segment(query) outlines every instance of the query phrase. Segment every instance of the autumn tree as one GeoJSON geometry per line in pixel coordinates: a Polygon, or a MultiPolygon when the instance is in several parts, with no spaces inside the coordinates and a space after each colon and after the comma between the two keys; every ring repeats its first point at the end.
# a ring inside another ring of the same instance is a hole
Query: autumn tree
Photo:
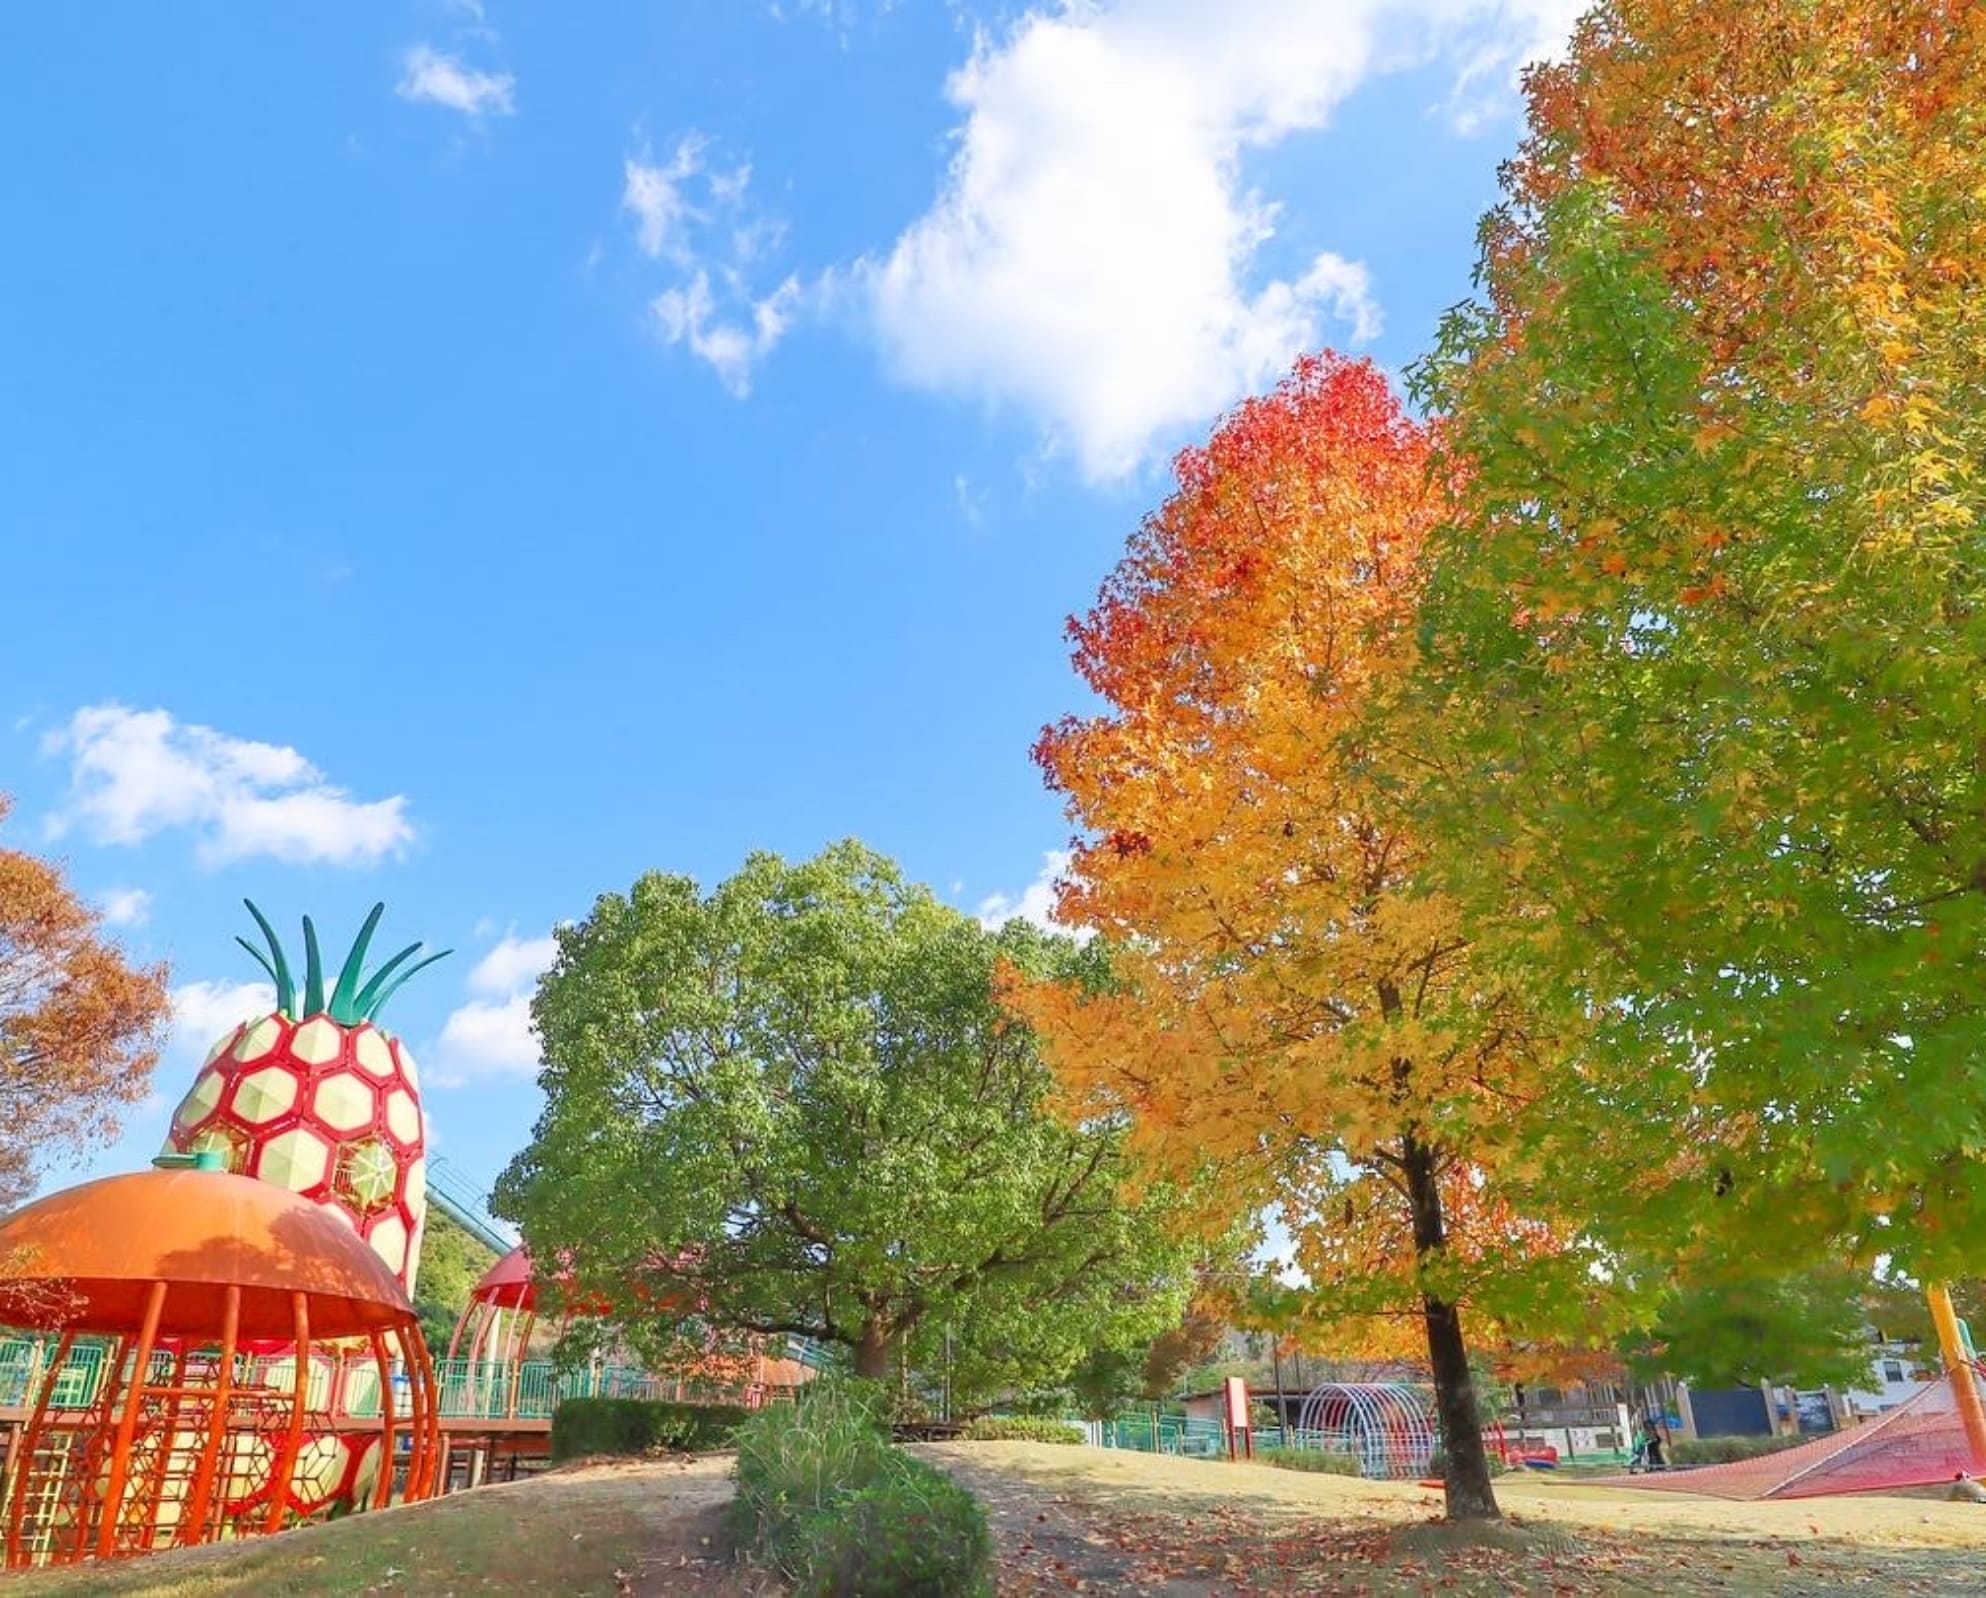
{"type": "MultiPolygon", "coordinates": [[[[141,1099],[148,1086],[168,1008],[164,967],[135,967],[118,947],[101,936],[101,918],[71,890],[57,866],[22,852],[0,848],[0,1210],[25,1198],[49,1158],[108,1141],[118,1132],[118,1110],[141,1099]]],[[[9,807],[0,795],[0,820],[9,807]]]]}
{"type": "Polygon", "coordinates": [[[533,1002],[547,1102],[531,1143],[497,1184],[499,1210],[519,1221],[536,1256],[567,1261],[566,1291],[604,1304],[631,1335],[789,1334],[845,1348],[862,1377],[893,1377],[906,1357],[931,1372],[948,1353],[955,1382],[970,1389],[1060,1381],[1090,1347],[1147,1340],[1181,1316],[1193,1254],[1166,1231],[1165,1197],[1124,1198],[1123,1130],[1104,1118],[1066,1126],[1045,1111],[1050,1080],[1030,1031],[996,1002],[996,966],[1094,981],[1101,955],[1018,922],[992,933],[903,878],[889,861],[850,841],[798,865],[761,853],[708,894],[688,877],[650,874],[559,934],[559,954],[533,1002]]]}
{"type": "Polygon", "coordinates": [[[1457,752],[1450,785],[1420,790],[1452,892],[1509,968],[1530,970],[1537,1002],[1598,1025],[1576,1112],[1641,1131],[1581,1197],[1611,1205],[1613,1225],[1713,1231],[1764,1260],[1821,1245],[1866,1267],[1880,1256],[1931,1280],[1978,1270],[1986,1227],[1986,987],[1986,539],[1986,188],[1986,12],[1963,0],[1766,0],[1734,10],[1707,0],[1604,0],[1581,25],[1567,59],[1531,80],[1531,132],[1485,231],[1484,297],[1453,315],[1417,381],[1424,402],[1445,415],[1446,472],[1461,496],[1437,541],[1418,720],[1439,719],[1457,752]]]}
{"type": "Polygon", "coordinates": [[[1077,668],[1106,709],[1050,728],[1036,755],[1083,830],[1056,912],[1065,923],[1092,928],[1110,948],[1115,985],[1020,984],[1016,999],[1041,1032],[1074,1112],[1130,1115],[1134,1151],[1162,1171],[1218,1159],[1230,1206],[1279,1205],[1309,1287],[1287,1297],[1282,1324],[1314,1345],[1328,1329],[1412,1324],[1431,1373],[1449,1461],[1450,1516],[1496,1515],[1462,1322],[1465,1308],[1479,1328],[1583,1317],[1600,1289],[1543,1181],[1541,1108],[1559,1060],[1494,970],[1478,967],[1453,905],[1425,889],[1426,845],[1407,819],[1417,760],[1368,736],[1366,718],[1380,689],[1412,669],[1426,534],[1443,512],[1446,487],[1429,473],[1429,440],[1369,363],[1307,358],[1272,395],[1247,402],[1177,465],[1177,490],[1142,526],[1090,615],[1071,623],[1077,668]]]}

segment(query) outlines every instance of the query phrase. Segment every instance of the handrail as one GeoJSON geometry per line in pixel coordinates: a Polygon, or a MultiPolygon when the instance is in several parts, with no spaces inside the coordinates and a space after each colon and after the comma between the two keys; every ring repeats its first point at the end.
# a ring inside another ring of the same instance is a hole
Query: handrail
{"type": "MultiPolygon", "coordinates": [[[[761,1384],[724,1382],[688,1374],[653,1372],[627,1365],[586,1366],[562,1371],[550,1360],[486,1361],[458,1359],[434,1361],[442,1419],[547,1420],[564,1398],[607,1397],[759,1407],[773,1396],[761,1384]]],[[[380,1412],[379,1378],[369,1356],[342,1360],[328,1353],[313,1352],[306,1387],[308,1408],[337,1418],[370,1419],[380,1412]]],[[[0,1338],[0,1408],[22,1407],[39,1384],[51,1349],[39,1338],[0,1338]]],[[[95,1399],[108,1369],[109,1345],[77,1342],[65,1360],[52,1403],[60,1409],[84,1408],[95,1399]]],[[[241,1358],[239,1383],[288,1387],[294,1379],[288,1355],[241,1358]]],[[[396,1370],[392,1378],[398,1386],[406,1378],[396,1370]]]]}

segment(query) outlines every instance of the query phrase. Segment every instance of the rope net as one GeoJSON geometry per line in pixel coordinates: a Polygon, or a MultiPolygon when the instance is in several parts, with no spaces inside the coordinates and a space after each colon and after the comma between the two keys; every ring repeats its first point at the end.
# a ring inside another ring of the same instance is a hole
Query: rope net
{"type": "MultiPolygon", "coordinates": [[[[1965,1432],[1952,1379],[1933,1381],[1896,1408],[1867,1424],[1829,1434],[1784,1450],[1724,1464],[1608,1478],[1606,1484],[1740,1500],[1787,1499],[1886,1491],[1951,1483],[1956,1475],[1986,1469],[1986,1461],[1974,1457],[1965,1432]]],[[[1968,1368],[1964,1378],[1986,1392],[1977,1368],[1968,1368]]]]}

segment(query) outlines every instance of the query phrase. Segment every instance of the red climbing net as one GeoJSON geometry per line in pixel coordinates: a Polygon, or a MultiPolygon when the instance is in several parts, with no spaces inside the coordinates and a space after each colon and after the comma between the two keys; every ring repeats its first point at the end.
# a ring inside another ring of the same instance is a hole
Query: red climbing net
{"type": "MultiPolygon", "coordinates": [[[[1941,1380],[1928,1384],[1900,1406],[1868,1424],[1827,1435],[1786,1450],[1726,1464],[1613,1478],[1608,1483],[1740,1500],[1799,1498],[1883,1491],[1948,1483],[1961,1473],[1972,1474],[1986,1468],[1986,1461],[1974,1456],[1963,1426],[1953,1382],[1941,1380]]],[[[1979,1367],[1968,1369],[1965,1377],[1986,1393],[1979,1367]]]]}

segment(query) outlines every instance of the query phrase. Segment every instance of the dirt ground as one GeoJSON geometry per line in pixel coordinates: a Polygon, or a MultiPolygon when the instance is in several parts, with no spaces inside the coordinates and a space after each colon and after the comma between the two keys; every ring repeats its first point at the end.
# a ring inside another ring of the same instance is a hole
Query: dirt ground
{"type": "Polygon", "coordinates": [[[1986,1508],[1902,1498],[1741,1504],[1616,1488],[1560,1486],[1536,1477],[1499,1483],[1506,1524],[1484,1535],[1439,1526],[1441,1494],[1416,1487],[1237,1465],[1035,1444],[949,1444],[927,1452],[980,1495],[993,1517],[1002,1552],[1002,1594],[1070,1592],[1180,1595],[1418,1593],[1463,1594],[1986,1594],[1986,1508]]]}
{"type": "MultiPolygon", "coordinates": [[[[1071,1592],[1201,1598],[1273,1594],[1614,1595],[1986,1594],[1986,1508],[1896,1497],[1748,1505],[1517,1477],[1499,1484],[1507,1520],[1489,1533],[1460,1533],[1441,1525],[1438,1491],[1241,1465],[1038,1444],[944,1444],[920,1450],[969,1485],[988,1507],[1001,1547],[1000,1593],[1015,1598],[1071,1592]]],[[[46,1594],[156,1595],[160,1598],[325,1598],[392,1593],[447,1598],[493,1593],[648,1598],[773,1598],[778,1584],[730,1559],[722,1529],[731,1460],[726,1455],[689,1461],[595,1464],[263,1540],[67,1572],[0,1578],[0,1598],[40,1598],[46,1594]]]]}
{"type": "Polygon", "coordinates": [[[40,1598],[47,1595],[144,1595],[148,1598],[326,1598],[395,1593],[417,1598],[466,1598],[489,1593],[600,1595],[610,1598],[751,1598],[779,1590],[761,1575],[731,1562],[722,1532],[722,1510],[731,1497],[730,1457],[591,1465],[450,1496],[432,1503],[360,1516],[255,1542],[190,1550],[110,1565],[0,1579],[3,1598],[40,1598]]]}

